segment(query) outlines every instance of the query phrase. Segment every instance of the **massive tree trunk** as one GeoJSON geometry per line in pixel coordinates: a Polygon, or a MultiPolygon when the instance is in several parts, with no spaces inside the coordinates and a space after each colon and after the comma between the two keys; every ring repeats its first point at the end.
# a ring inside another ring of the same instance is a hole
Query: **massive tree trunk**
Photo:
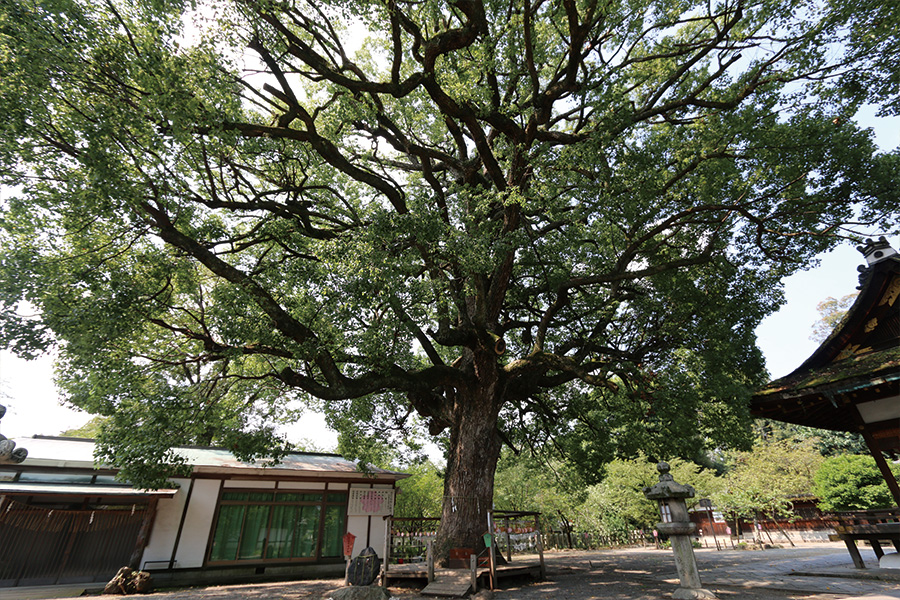
{"type": "Polygon", "coordinates": [[[484,548],[483,535],[488,531],[487,514],[492,507],[495,472],[501,449],[501,441],[497,428],[499,409],[502,404],[500,378],[494,355],[494,366],[480,373],[479,384],[473,388],[457,391],[450,431],[450,440],[445,481],[441,524],[435,547],[436,556],[443,562],[452,548],[470,548],[478,552],[484,548]]]}

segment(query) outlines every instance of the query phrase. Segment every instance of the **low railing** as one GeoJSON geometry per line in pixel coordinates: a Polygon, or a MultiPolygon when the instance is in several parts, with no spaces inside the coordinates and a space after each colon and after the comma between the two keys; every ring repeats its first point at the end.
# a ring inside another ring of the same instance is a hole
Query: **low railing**
{"type": "MultiPolygon", "coordinates": [[[[481,553],[470,555],[470,568],[475,578],[478,569],[488,567],[490,571],[491,589],[495,586],[497,565],[512,562],[513,556],[525,554],[538,555],[540,563],[540,576],[545,577],[545,570],[540,520],[540,512],[488,511],[486,530],[491,532],[490,542],[481,553]]],[[[433,544],[440,522],[439,518],[396,518],[389,516],[385,518],[385,545],[383,561],[383,582],[392,571],[409,568],[401,565],[422,565],[426,571],[429,582],[434,578],[433,544]]]]}
{"type": "Polygon", "coordinates": [[[654,543],[652,536],[649,532],[642,532],[637,530],[631,531],[626,534],[607,535],[594,531],[580,531],[576,530],[571,532],[547,532],[543,534],[545,549],[563,550],[569,549],[592,550],[615,547],[645,545],[654,543]]]}
{"type": "Polygon", "coordinates": [[[835,520],[835,529],[838,534],[871,533],[885,532],[890,533],[900,533],[900,507],[875,509],[860,511],[847,511],[831,513],[827,516],[835,520]]]}
{"type": "Polygon", "coordinates": [[[428,541],[434,539],[440,522],[440,518],[398,518],[392,517],[388,519],[390,531],[389,539],[390,543],[385,561],[394,564],[408,564],[426,561],[428,541]]]}
{"type": "Polygon", "coordinates": [[[898,551],[900,551],[900,507],[893,508],[838,512],[829,514],[828,518],[833,519],[835,532],[846,545],[856,568],[865,569],[865,565],[856,545],[857,541],[865,540],[870,543],[878,559],[884,555],[881,545],[882,541],[889,540],[898,551]]]}

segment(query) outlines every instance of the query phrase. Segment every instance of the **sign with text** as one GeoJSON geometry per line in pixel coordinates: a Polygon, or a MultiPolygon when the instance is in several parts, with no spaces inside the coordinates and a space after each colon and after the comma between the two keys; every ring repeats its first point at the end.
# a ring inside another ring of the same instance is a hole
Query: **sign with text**
{"type": "Polygon", "coordinates": [[[391,515],[393,512],[395,489],[390,489],[351,488],[349,497],[348,508],[348,516],[384,516],[391,515]]]}

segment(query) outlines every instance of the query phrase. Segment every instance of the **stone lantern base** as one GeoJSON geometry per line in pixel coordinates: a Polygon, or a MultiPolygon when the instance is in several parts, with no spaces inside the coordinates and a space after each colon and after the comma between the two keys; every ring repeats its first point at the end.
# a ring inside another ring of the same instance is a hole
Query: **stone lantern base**
{"type": "Polygon", "coordinates": [[[688,600],[703,599],[716,600],[717,596],[712,592],[708,590],[700,588],[679,588],[674,592],[673,597],[676,600],[688,600]]]}

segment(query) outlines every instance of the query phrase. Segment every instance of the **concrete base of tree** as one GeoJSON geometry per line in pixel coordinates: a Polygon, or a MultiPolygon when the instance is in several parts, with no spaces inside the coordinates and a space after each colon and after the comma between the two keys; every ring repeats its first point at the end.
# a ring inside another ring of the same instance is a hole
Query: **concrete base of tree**
{"type": "Polygon", "coordinates": [[[673,595],[674,600],[685,600],[708,599],[717,599],[717,596],[712,592],[708,590],[700,588],[678,588],[673,595]]]}

